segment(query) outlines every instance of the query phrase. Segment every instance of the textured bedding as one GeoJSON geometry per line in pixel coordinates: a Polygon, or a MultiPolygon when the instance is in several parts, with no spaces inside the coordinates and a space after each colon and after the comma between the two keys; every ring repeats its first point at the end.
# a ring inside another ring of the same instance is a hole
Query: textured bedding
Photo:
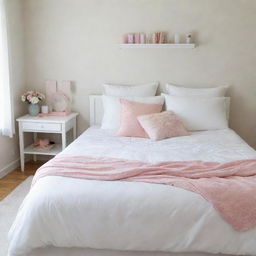
{"type": "MultiPolygon", "coordinates": [[[[31,249],[52,245],[58,247],[76,247],[102,249],[144,251],[187,252],[199,252],[238,254],[256,254],[255,229],[244,232],[237,232],[219,216],[212,206],[199,195],[179,188],[155,184],[118,181],[95,181],[52,176],[40,179],[28,194],[21,207],[9,234],[10,245],[9,256],[27,255],[31,249]]],[[[173,138],[156,142],[141,138],[117,138],[112,131],[90,128],[66,149],[61,154],[82,155],[97,157],[111,157],[155,163],[165,161],[177,161],[196,160],[222,162],[228,162],[234,160],[256,158],[256,152],[231,130],[224,130],[200,132],[194,133],[189,136],[173,138]]]]}
{"type": "Polygon", "coordinates": [[[38,180],[48,176],[56,176],[103,181],[117,181],[144,182],[154,184],[163,184],[185,189],[201,195],[204,199],[211,203],[215,210],[237,231],[246,231],[250,229],[256,228],[256,159],[251,159],[239,160],[226,163],[195,161],[174,161],[153,163],[125,160],[117,158],[113,158],[80,156],[58,155],[39,168],[33,179],[32,186],[34,186],[38,180]]]}

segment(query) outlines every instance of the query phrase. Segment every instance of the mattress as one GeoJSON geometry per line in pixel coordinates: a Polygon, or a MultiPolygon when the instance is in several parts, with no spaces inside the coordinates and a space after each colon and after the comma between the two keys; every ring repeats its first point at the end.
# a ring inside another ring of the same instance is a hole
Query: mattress
{"type": "MultiPolygon", "coordinates": [[[[192,192],[171,186],[136,182],[108,181],[96,181],[52,176],[40,179],[26,197],[21,207],[9,233],[9,256],[34,255],[35,249],[50,246],[56,247],[106,249],[132,252],[137,251],[151,252],[147,255],[157,255],[152,252],[171,252],[173,253],[192,252],[219,253],[236,255],[241,254],[256,255],[255,229],[244,232],[236,232],[230,225],[224,221],[208,202],[199,195],[192,192]]],[[[196,132],[188,136],[174,138],[156,142],[141,138],[128,138],[116,137],[113,131],[91,127],[61,153],[67,155],[82,155],[98,157],[112,157],[130,160],[137,160],[150,162],[196,160],[226,162],[234,160],[256,158],[256,152],[249,146],[233,131],[229,129],[213,131],[196,132]]]]}

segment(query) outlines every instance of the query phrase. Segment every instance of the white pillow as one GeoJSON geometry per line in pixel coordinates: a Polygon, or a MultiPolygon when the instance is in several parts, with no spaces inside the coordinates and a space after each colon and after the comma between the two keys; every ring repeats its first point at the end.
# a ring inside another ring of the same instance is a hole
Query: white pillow
{"type": "Polygon", "coordinates": [[[122,97],[129,97],[133,96],[142,97],[148,97],[155,96],[158,86],[158,82],[154,82],[152,83],[140,85],[134,86],[136,85],[121,85],[103,84],[105,95],[111,96],[122,97]]]}
{"type": "Polygon", "coordinates": [[[224,97],[228,88],[228,86],[221,86],[213,88],[189,88],[181,87],[169,84],[166,84],[166,89],[168,93],[169,94],[173,96],[188,97],[186,96],[194,97],[192,96],[201,97],[224,97]]]}
{"type": "MultiPolygon", "coordinates": [[[[120,101],[120,97],[117,97],[103,95],[102,97],[104,112],[101,128],[104,129],[118,129],[120,125],[121,105],[120,101]]],[[[153,97],[121,97],[122,98],[133,101],[142,103],[157,104],[163,104],[164,102],[164,97],[162,96],[157,96],[153,97]]]]}
{"type": "Polygon", "coordinates": [[[180,119],[183,123],[186,128],[191,131],[206,130],[210,130],[223,129],[228,128],[227,109],[227,103],[229,102],[226,97],[203,98],[199,97],[180,97],[163,94],[161,94],[165,96],[166,109],[174,112],[180,119]]]}

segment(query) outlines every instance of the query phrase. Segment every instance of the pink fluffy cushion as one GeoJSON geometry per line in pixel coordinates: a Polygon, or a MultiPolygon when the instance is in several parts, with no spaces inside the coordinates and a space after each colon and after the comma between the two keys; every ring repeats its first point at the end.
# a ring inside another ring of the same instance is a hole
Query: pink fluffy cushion
{"type": "Polygon", "coordinates": [[[161,140],[167,138],[175,137],[180,136],[184,136],[188,135],[188,131],[185,128],[183,124],[177,117],[174,112],[170,111],[165,111],[165,112],[154,114],[147,115],[143,115],[138,117],[138,120],[140,124],[144,129],[152,140],[161,140]]]}
{"type": "Polygon", "coordinates": [[[131,137],[137,137],[148,138],[147,134],[141,126],[138,120],[137,119],[138,116],[149,114],[157,113],[161,112],[162,108],[162,104],[149,104],[130,101],[124,99],[120,99],[121,105],[121,120],[120,127],[117,134],[118,136],[131,137]]]}

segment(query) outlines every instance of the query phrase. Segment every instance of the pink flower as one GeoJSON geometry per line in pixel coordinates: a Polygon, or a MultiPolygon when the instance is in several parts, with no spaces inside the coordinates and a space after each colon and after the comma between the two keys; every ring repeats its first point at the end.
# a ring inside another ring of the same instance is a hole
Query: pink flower
{"type": "Polygon", "coordinates": [[[22,94],[21,96],[21,100],[24,102],[26,102],[26,101],[33,104],[37,104],[37,103],[45,98],[45,97],[42,93],[34,91],[27,91],[27,92],[22,94]]]}

